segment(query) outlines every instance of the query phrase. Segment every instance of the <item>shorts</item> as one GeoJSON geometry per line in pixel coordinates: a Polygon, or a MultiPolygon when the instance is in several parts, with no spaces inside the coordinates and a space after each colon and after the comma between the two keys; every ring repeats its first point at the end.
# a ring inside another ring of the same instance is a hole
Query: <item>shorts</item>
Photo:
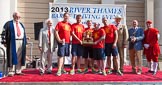
{"type": "Polygon", "coordinates": [[[93,50],[93,54],[94,60],[105,60],[106,58],[104,51],[104,49],[102,48],[94,48],[93,50]]]}
{"type": "Polygon", "coordinates": [[[93,58],[93,50],[92,46],[84,46],[83,49],[84,47],[83,52],[83,58],[93,58]]]}
{"type": "Polygon", "coordinates": [[[83,46],[79,44],[72,44],[72,47],[71,52],[72,56],[83,56],[83,46]]]}
{"type": "Polygon", "coordinates": [[[58,43],[58,50],[57,54],[59,57],[63,57],[71,55],[70,54],[70,44],[69,43],[65,43],[65,45],[62,45],[62,43],[58,43]]]}
{"type": "Polygon", "coordinates": [[[105,52],[106,56],[118,56],[118,48],[117,47],[113,48],[113,43],[106,43],[105,46],[105,52]]]}
{"type": "Polygon", "coordinates": [[[153,47],[149,47],[149,49],[147,49],[147,51],[146,58],[148,62],[154,61],[152,62],[158,62],[158,56],[160,55],[155,55],[154,52],[154,48],[153,47]]]}

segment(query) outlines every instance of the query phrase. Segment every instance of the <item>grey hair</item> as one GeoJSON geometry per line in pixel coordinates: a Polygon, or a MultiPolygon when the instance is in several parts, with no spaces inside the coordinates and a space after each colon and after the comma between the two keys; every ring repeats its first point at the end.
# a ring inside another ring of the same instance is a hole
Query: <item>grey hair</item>
{"type": "Polygon", "coordinates": [[[49,21],[53,23],[52,19],[49,18],[45,20],[45,24],[47,24],[49,21]]]}
{"type": "Polygon", "coordinates": [[[45,22],[44,26],[47,27],[47,23],[50,21],[53,25],[53,23],[52,19],[49,18],[45,20],[45,22]]]}
{"type": "Polygon", "coordinates": [[[13,12],[13,16],[15,16],[17,14],[21,15],[20,14],[18,11],[14,11],[16,12],[13,12]]]}
{"type": "Polygon", "coordinates": [[[133,20],[132,23],[135,22],[138,24],[138,21],[137,20],[133,20]]]}

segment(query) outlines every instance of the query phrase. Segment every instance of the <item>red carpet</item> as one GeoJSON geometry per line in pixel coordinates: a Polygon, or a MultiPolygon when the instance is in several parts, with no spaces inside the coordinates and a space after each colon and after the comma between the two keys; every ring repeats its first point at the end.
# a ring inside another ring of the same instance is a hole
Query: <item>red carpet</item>
{"type": "MultiPolygon", "coordinates": [[[[147,73],[147,68],[144,67],[143,69],[143,73],[140,75],[132,74],[131,71],[131,67],[129,66],[125,66],[124,71],[125,71],[123,76],[115,75],[117,74],[112,74],[105,76],[97,74],[93,74],[90,72],[86,74],[77,74],[73,75],[67,74],[63,74],[63,75],[59,77],[55,75],[57,68],[53,69],[53,74],[46,74],[42,76],[39,75],[39,71],[37,70],[33,70],[27,69],[23,71],[25,74],[26,75],[20,76],[16,75],[13,77],[8,77],[1,79],[0,78],[0,82],[93,82],[91,81],[96,82],[162,82],[162,72],[160,71],[159,70],[156,76],[151,75],[153,74],[147,73]]],[[[70,70],[68,69],[67,69],[68,71],[70,70]]]]}

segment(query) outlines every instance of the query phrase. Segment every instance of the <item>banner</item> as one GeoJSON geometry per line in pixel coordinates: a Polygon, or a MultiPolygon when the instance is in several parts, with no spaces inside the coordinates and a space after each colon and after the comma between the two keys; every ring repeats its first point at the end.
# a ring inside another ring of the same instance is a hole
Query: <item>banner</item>
{"type": "Polygon", "coordinates": [[[58,22],[63,20],[63,15],[66,11],[67,12],[71,15],[70,16],[69,22],[72,24],[76,22],[76,18],[75,20],[77,14],[81,14],[82,16],[82,25],[83,23],[86,28],[86,21],[88,20],[92,20],[94,24],[95,21],[96,22],[100,23],[100,26],[103,26],[102,22],[102,18],[105,17],[108,19],[109,23],[115,22],[114,21],[114,19],[115,15],[119,15],[123,17],[122,21],[121,23],[125,24],[126,22],[126,5],[118,5],[102,4],[75,4],[69,3],[65,4],[59,3],[49,3],[49,19],[50,17],[53,21],[54,23],[54,27],[58,22]]]}
{"type": "MultiPolygon", "coordinates": [[[[117,5],[101,4],[76,4],[68,3],[64,4],[60,3],[49,3],[49,18],[50,18],[53,20],[53,24],[55,27],[58,22],[63,20],[63,15],[66,11],[67,12],[71,15],[70,16],[69,22],[72,24],[76,22],[76,16],[77,14],[81,14],[82,16],[82,24],[86,27],[87,27],[86,22],[88,20],[92,20],[93,24],[95,22],[100,23],[100,26],[103,26],[102,22],[102,18],[105,17],[108,19],[109,23],[113,23],[114,21],[114,19],[115,15],[119,15],[123,17],[121,23],[124,24],[126,23],[126,5],[117,5]]],[[[69,57],[65,57],[65,60],[64,64],[71,64],[71,56],[69,57]]],[[[56,51],[53,56],[56,56],[52,58],[54,64],[54,62],[57,62],[56,51]]]]}

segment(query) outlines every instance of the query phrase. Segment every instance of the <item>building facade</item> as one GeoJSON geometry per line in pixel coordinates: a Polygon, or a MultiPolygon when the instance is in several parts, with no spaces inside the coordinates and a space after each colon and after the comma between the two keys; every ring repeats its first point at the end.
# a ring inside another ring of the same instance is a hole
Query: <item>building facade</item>
{"type": "MultiPolygon", "coordinates": [[[[3,26],[5,22],[11,19],[12,19],[12,13],[15,11],[19,11],[21,14],[21,20],[24,24],[26,28],[27,37],[28,35],[31,39],[30,42],[33,42],[33,50],[32,54],[36,56],[41,54],[40,53],[38,47],[38,41],[36,40],[34,40],[34,23],[38,22],[42,22],[49,17],[49,2],[58,3],[72,3],[91,4],[125,4],[127,5],[126,10],[126,21],[128,28],[131,26],[132,20],[136,19],[137,20],[139,21],[139,25],[144,28],[145,26],[145,21],[149,19],[150,20],[154,21],[154,26],[157,27],[162,33],[162,29],[160,29],[162,21],[162,17],[159,16],[162,15],[162,7],[160,3],[162,3],[162,0],[4,0],[6,1],[2,0],[0,2],[0,8],[3,12],[0,13],[0,33],[2,30],[3,26]]],[[[30,55],[30,47],[28,47],[27,50],[27,55],[30,55]]],[[[160,45],[162,45],[162,36],[160,39],[160,45]]]]}

